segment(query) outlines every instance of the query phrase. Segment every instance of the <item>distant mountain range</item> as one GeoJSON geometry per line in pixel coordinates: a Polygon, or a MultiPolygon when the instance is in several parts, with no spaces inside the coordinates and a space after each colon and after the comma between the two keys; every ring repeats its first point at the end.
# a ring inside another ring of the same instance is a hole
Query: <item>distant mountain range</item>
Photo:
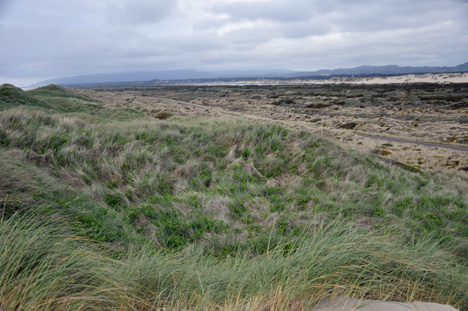
{"type": "Polygon", "coordinates": [[[50,84],[65,85],[77,85],[96,84],[100,85],[115,84],[133,84],[140,85],[157,84],[162,81],[186,80],[241,79],[276,78],[280,79],[307,78],[319,77],[322,79],[328,76],[384,75],[424,74],[425,73],[445,73],[468,72],[468,62],[466,63],[452,67],[434,67],[430,66],[420,67],[403,67],[395,65],[381,66],[362,66],[353,68],[327,69],[312,71],[270,70],[233,71],[219,72],[213,72],[190,70],[179,70],[136,72],[102,73],[65,77],[41,81],[31,86],[36,87],[50,84]]]}
{"type": "Polygon", "coordinates": [[[158,80],[171,80],[169,81],[180,80],[207,79],[221,79],[245,77],[247,78],[264,77],[270,77],[287,76],[295,71],[289,70],[246,70],[219,72],[213,72],[190,70],[170,70],[166,71],[155,71],[133,72],[103,73],[56,78],[43,81],[31,85],[35,87],[43,86],[51,84],[64,85],[89,84],[87,83],[97,84],[118,83],[120,82],[128,84],[132,82],[144,82],[158,80]]]}

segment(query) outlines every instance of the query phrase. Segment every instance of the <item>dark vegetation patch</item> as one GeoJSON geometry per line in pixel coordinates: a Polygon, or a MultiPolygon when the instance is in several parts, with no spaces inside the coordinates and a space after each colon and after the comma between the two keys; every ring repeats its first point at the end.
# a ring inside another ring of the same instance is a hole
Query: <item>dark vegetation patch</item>
{"type": "Polygon", "coordinates": [[[282,99],[278,101],[273,102],[270,104],[275,105],[293,105],[297,103],[292,99],[289,99],[285,98],[283,99],[282,99]]]}
{"type": "Polygon", "coordinates": [[[353,129],[359,124],[355,122],[348,122],[350,123],[346,123],[339,126],[340,128],[347,129],[353,129]]]}
{"type": "Polygon", "coordinates": [[[157,114],[153,117],[157,119],[163,120],[167,119],[173,115],[170,113],[162,112],[157,114]]]}

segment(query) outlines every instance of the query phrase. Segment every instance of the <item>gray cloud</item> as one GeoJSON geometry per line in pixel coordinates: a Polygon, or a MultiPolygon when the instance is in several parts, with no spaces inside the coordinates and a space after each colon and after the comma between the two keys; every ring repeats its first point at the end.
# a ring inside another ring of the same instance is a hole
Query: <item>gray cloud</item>
{"type": "Polygon", "coordinates": [[[252,2],[216,3],[212,8],[213,12],[228,14],[232,20],[254,20],[258,19],[271,20],[281,22],[296,22],[299,20],[306,20],[310,18],[314,11],[314,1],[302,0],[289,1],[285,0],[274,0],[272,1],[252,2]]]}
{"type": "Polygon", "coordinates": [[[3,0],[1,1],[0,2],[0,19],[5,13],[6,15],[7,10],[9,10],[9,6],[10,6],[12,1],[10,0],[3,0]]]}
{"type": "Polygon", "coordinates": [[[426,1],[415,0],[409,2],[405,0],[377,1],[364,0],[354,1],[346,1],[330,0],[326,2],[314,0],[272,0],[274,1],[250,2],[238,2],[223,4],[218,3],[212,6],[211,11],[229,16],[224,22],[236,22],[262,20],[277,22],[282,27],[288,27],[288,23],[292,23],[297,28],[301,28],[312,21],[320,21],[320,24],[324,25],[322,30],[347,32],[365,30],[370,31],[382,29],[392,29],[406,27],[416,27],[422,24],[434,23],[434,21],[450,19],[456,17],[461,20],[463,16],[457,16],[456,10],[445,1],[430,0],[426,1]]]}
{"type": "Polygon", "coordinates": [[[12,78],[51,77],[99,72],[176,69],[186,68],[205,70],[242,69],[262,68],[308,70],[324,68],[347,67],[365,64],[372,65],[394,64],[405,65],[455,65],[467,61],[468,41],[468,1],[456,0],[416,0],[412,1],[394,0],[358,0],[354,1],[338,0],[321,1],[315,0],[181,0],[175,1],[151,0],[37,0],[33,2],[25,0],[6,1],[0,0],[0,40],[2,44],[0,51],[0,79],[12,78]]]}
{"type": "Polygon", "coordinates": [[[108,16],[112,21],[120,23],[132,25],[137,24],[141,24],[156,23],[168,17],[173,10],[177,7],[177,1],[173,0],[169,1],[165,0],[134,0],[130,1],[126,0],[116,0],[108,4],[108,16]]]}

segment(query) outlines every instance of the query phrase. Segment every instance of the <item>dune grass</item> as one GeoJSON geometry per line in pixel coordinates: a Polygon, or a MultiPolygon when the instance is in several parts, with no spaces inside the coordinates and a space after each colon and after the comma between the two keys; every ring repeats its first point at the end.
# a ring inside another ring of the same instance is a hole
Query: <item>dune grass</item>
{"type": "Polygon", "coordinates": [[[308,133],[290,131],[276,125],[254,124],[238,121],[173,118],[169,120],[142,120],[122,122],[88,123],[85,119],[36,111],[9,109],[0,116],[0,145],[9,152],[15,152],[71,186],[90,196],[93,202],[76,211],[76,219],[89,231],[90,237],[111,242],[123,238],[118,234],[107,234],[102,227],[113,228],[105,221],[122,217],[121,222],[145,234],[164,247],[179,250],[201,240],[219,254],[226,255],[240,248],[254,247],[262,253],[266,236],[275,227],[275,239],[286,235],[293,237],[303,233],[303,224],[318,214],[331,218],[341,217],[372,229],[397,230],[407,238],[431,236],[451,247],[460,258],[466,257],[467,251],[468,222],[467,197],[462,178],[457,185],[455,177],[445,186],[441,177],[402,170],[398,165],[384,162],[377,157],[348,152],[308,133]]]}
{"type": "Polygon", "coordinates": [[[347,151],[309,133],[288,130],[276,125],[219,119],[171,117],[165,120],[143,117],[137,113],[108,112],[90,99],[74,95],[71,90],[49,87],[29,93],[48,103],[46,108],[19,103],[0,112],[0,190],[1,224],[0,303],[2,307],[44,310],[159,310],[301,310],[327,296],[341,294],[359,297],[404,301],[418,299],[468,308],[468,276],[466,268],[468,249],[467,181],[460,177],[413,172],[375,156],[347,151]],[[68,100],[78,101],[85,106],[71,103],[65,115],[63,103],[68,100]]]}
{"type": "Polygon", "coordinates": [[[135,291],[136,286],[132,286],[131,282],[122,282],[124,268],[121,262],[111,260],[83,246],[83,241],[77,237],[69,236],[40,216],[13,216],[6,220],[2,220],[0,224],[0,272],[0,308],[8,310],[100,310],[136,309],[138,305],[143,306],[135,291]]]}
{"type": "Polygon", "coordinates": [[[283,240],[261,256],[239,255],[220,261],[203,255],[195,250],[190,254],[165,254],[153,251],[151,247],[130,248],[128,253],[115,260],[105,256],[95,247],[87,245],[86,241],[73,235],[65,234],[40,217],[21,217],[14,216],[0,223],[0,236],[3,241],[0,250],[0,305],[4,308],[31,310],[155,310],[159,309],[236,310],[295,310],[307,307],[331,295],[346,295],[379,299],[434,301],[459,305],[466,303],[468,286],[465,268],[454,266],[434,242],[423,241],[404,245],[391,238],[363,232],[349,226],[343,226],[336,222],[316,227],[312,235],[291,241],[283,240]]]}

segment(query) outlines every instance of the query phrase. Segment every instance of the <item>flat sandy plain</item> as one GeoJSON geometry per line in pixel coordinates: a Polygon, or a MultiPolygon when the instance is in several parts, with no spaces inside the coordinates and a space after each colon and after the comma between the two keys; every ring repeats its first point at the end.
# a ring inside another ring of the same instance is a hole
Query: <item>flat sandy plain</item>
{"type": "Polygon", "coordinates": [[[344,147],[364,152],[372,152],[421,170],[438,170],[455,172],[468,176],[468,73],[460,74],[432,74],[369,78],[338,78],[327,80],[291,80],[285,81],[267,80],[225,82],[202,84],[184,84],[171,86],[102,88],[74,90],[81,94],[100,101],[109,108],[124,106],[139,110],[151,116],[166,113],[176,116],[207,116],[215,118],[243,118],[247,120],[278,123],[286,127],[317,133],[344,147]]]}

